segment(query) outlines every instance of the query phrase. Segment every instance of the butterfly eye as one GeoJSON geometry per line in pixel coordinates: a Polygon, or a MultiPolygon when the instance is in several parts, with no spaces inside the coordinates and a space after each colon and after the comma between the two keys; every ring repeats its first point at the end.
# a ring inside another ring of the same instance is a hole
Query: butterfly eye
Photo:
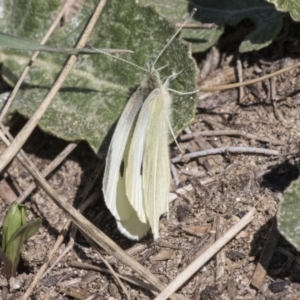
{"type": "Polygon", "coordinates": [[[125,166],[124,160],[122,160],[120,167],[120,176],[123,177],[124,176],[124,172],[125,166]]]}

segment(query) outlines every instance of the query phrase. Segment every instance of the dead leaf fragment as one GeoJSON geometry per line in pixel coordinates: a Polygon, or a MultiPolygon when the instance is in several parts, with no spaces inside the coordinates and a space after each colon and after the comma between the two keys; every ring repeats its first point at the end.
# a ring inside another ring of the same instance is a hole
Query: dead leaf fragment
{"type": "Polygon", "coordinates": [[[150,259],[152,261],[161,261],[170,259],[174,254],[174,251],[171,249],[162,249],[160,252],[155,255],[151,256],[150,259]]]}

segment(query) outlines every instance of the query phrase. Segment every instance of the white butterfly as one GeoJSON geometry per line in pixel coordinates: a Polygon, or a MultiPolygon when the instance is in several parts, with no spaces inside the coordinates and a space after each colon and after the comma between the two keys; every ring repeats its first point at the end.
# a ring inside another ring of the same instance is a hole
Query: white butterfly
{"type": "Polygon", "coordinates": [[[153,68],[157,60],[188,20],[187,20],[166,45],[156,59],[154,63],[149,66],[138,89],[130,98],[118,122],[110,144],[107,156],[103,182],[103,188],[104,198],[107,206],[116,219],[118,228],[122,234],[131,239],[137,240],[146,235],[151,227],[154,239],[159,237],[159,217],[168,211],[168,196],[170,185],[170,165],[168,149],[170,116],[171,110],[171,99],[168,89],[169,81],[177,76],[177,74],[168,77],[165,83],[161,82],[158,71],[153,68]]]}

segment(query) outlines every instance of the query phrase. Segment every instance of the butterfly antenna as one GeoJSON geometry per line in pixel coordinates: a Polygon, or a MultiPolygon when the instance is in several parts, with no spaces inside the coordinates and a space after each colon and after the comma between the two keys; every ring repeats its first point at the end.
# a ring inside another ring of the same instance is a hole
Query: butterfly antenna
{"type": "Polygon", "coordinates": [[[167,43],[161,51],[155,60],[153,64],[154,66],[158,60],[163,53],[166,49],[172,42],[188,21],[193,17],[197,10],[195,7],[191,12],[187,19],[186,20],[180,27],[172,37],[167,43]]]}
{"type": "Polygon", "coordinates": [[[85,47],[96,51],[100,53],[104,54],[118,60],[126,63],[144,71],[148,71],[147,70],[131,62],[116,56],[101,50],[90,45],[86,45],[85,47]]]}

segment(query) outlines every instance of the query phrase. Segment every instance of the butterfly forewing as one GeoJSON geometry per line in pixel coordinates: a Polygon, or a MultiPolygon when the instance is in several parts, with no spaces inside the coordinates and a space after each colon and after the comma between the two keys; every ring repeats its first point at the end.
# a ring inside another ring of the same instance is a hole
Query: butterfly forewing
{"type": "MultiPolygon", "coordinates": [[[[125,197],[125,184],[117,182],[124,177],[124,170],[120,169],[122,164],[124,164],[124,156],[125,148],[129,141],[131,132],[134,126],[140,109],[145,99],[152,90],[142,84],[130,98],[119,120],[115,130],[107,153],[106,164],[103,181],[103,192],[106,205],[117,220],[123,219],[127,219],[131,213],[130,205],[126,205],[121,203],[117,203],[116,199],[117,193],[117,189],[123,190],[125,197]]],[[[125,169],[125,165],[121,168],[125,169]]]]}
{"type": "Polygon", "coordinates": [[[147,98],[142,107],[137,120],[131,142],[128,159],[128,166],[126,170],[126,191],[129,201],[136,212],[141,222],[148,223],[148,218],[146,214],[145,205],[143,198],[142,180],[143,174],[143,166],[142,166],[145,148],[145,143],[149,121],[151,114],[153,102],[159,94],[160,90],[156,88],[147,98]]]}
{"type": "Polygon", "coordinates": [[[165,85],[160,84],[159,92],[152,103],[151,112],[151,116],[149,120],[146,136],[143,166],[143,187],[145,208],[152,231],[154,239],[159,238],[159,219],[162,214],[168,211],[168,196],[170,185],[170,168],[168,144],[169,136],[169,126],[168,119],[170,116],[170,112],[171,98],[165,86],[165,85]]]}

